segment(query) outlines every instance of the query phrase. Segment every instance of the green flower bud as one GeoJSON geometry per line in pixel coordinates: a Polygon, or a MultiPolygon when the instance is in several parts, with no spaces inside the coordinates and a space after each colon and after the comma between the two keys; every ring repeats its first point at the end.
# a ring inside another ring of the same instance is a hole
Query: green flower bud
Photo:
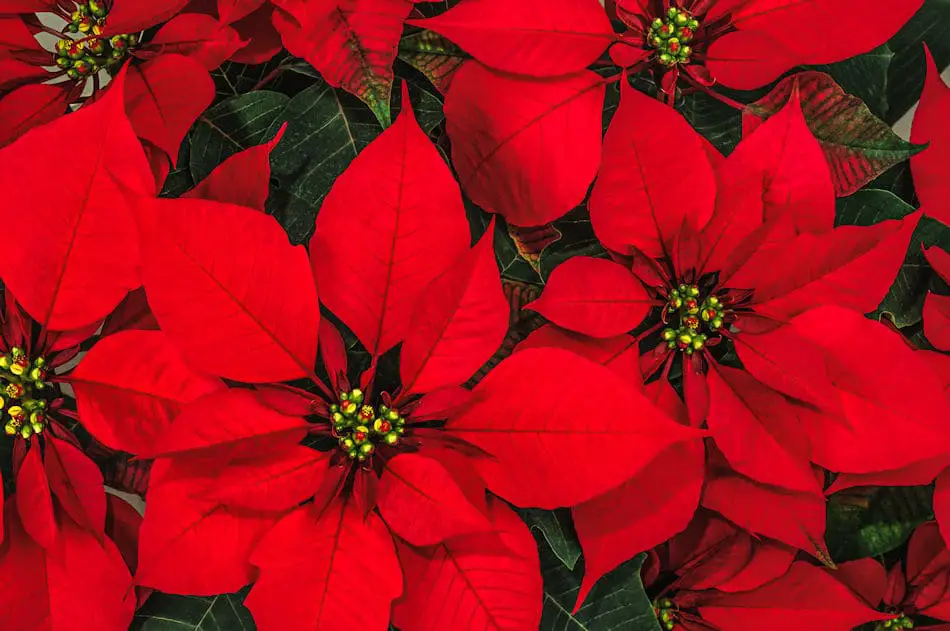
{"type": "Polygon", "coordinates": [[[362,403],[364,397],[364,393],[359,389],[353,389],[350,394],[350,400],[355,402],[358,404],[362,403]]]}
{"type": "Polygon", "coordinates": [[[673,340],[676,336],[676,331],[668,328],[662,332],[662,338],[667,341],[673,340]]]}
{"type": "Polygon", "coordinates": [[[670,19],[675,19],[678,14],[679,14],[679,10],[675,7],[670,7],[668,10],[667,14],[670,19]]]}
{"type": "Polygon", "coordinates": [[[28,424],[22,426],[19,431],[21,437],[25,439],[29,439],[33,434],[33,428],[28,424]]]}
{"type": "Polygon", "coordinates": [[[679,53],[680,57],[684,59],[689,57],[692,51],[691,47],[689,46],[683,46],[679,53]]]}
{"type": "Polygon", "coordinates": [[[672,601],[668,598],[663,599],[659,601],[659,606],[662,608],[668,609],[672,607],[673,605],[672,601]]]}
{"type": "Polygon", "coordinates": [[[13,436],[17,434],[17,427],[11,422],[7,422],[5,426],[4,425],[4,430],[7,435],[13,436]]]}
{"type": "Polygon", "coordinates": [[[79,30],[78,26],[74,23],[70,23],[65,26],[64,31],[67,33],[77,33],[79,30]]]}
{"type": "Polygon", "coordinates": [[[105,7],[95,0],[89,0],[88,5],[89,11],[95,16],[101,18],[107,16],[107,11],[105,7]]]}
{"type": "Polygon", "coordinates": [[[343,448],[348,451],[352,451],[356,445],[354,441],[350,438],[343,438],[340,443],[343,448]]]}
{"type": "Polygon", "coordinates": [[[385,435],[384,440],[386,444],[391,446],[395,445],[398,441],[400,432],[398,430],[385,435]]]}
{"type": "Polygon", "coordinates": [[[688,24],[689,20],[688,16],[684,13],[678,13],[674,18],[674,23],[678,26],[685,26],[688,24]]]}
{"type": "Polygon", "coordinates": [[[374,452],[375,448],[372,443],[363,443],[359,449],[361,454],[365,456],[369,456],[374,452]]]}
{"type": "Polygon", "coordinates": [[[663,21],[659,18],[655,18],[650,26],[654,29],[658,29],[663,26],[663,21]]]}
{"type": "Polygon", "coordinates": [[[55,62],[58,67],[65,69],[72,67],[73,62],[67,57],[57,57],[55,62]]]}
{"type": "Polygon", "coordinates": [[[699,21],[695,19],[690,19],[688,22],[687,27],[691,30],[695,32],[699,27],[700,25],[699,21]]]}
{"type": "Polygon", "coordinates": [[[71,79],[76,80],[80,79],[82,76],[79,71],[74,68],[70,68],[67,72],[67,76],[71,79]]]}
{"type": "Polygon", "coordinates": [[[399,419],[399,415],[397,411],[395,410],[390,409],[386,415],[386,418],[391,421],[395,421],[399,419]]]}
{"type": "Polygon", "coordinates": [[[718,317],[717,317],[710,322],[710,328],[714,330],[716,330],[722,327],[723,323],[722,319],[718,317]]]}

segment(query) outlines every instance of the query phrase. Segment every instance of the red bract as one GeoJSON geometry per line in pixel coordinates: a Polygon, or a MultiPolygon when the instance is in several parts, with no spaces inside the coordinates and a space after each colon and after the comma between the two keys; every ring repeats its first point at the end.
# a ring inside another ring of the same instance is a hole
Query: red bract
{"type": "Polygon", "coordinates": [[[662,581],[665,586],[654,599],[654,610],[663,628],[673,631],[740,631],[767,628],[784,631],[803,628],[812,628],[830,631],[847,631],[864,622],[890,619],[895,616],[879,613],[834,579],[836,574],[795,558],[793,549],[771,540],[754,538],[722,520],[701,511],[682,533],[651,552],[643,569],[644,581],[648,589],[666,572],[671,572],[675,578],[662,581]]]}
{"type": "MultiPolygon", "coordinates": [[[[565,347],[606,365],[634,384],[659,376],[660,384],[648,386],[674,417],[697,427],[705,422],[714,437],[718,464],[712,468],[703,502],[749,530],[775,538],[823,558],[823,489],[812,463],[837,471],[864,473],[901,466],[944,453],[948,442],[933,411],[948,408],[925,364],[888,329],[862,317],[878,305],[902,261],[919,214],[869,227],[833,227],[834,197],[827,166],[794,101],[760,127],[727,158],[720,157],[672,110],[624,85],[621,104],[605,140],[603,165],[589,202],[593,227],[617,262],[574,257],[555,269],[540,299],[529,306],[565,329],[597,338],[585,344],[576,336],[551,336],[533,345],[565,347]],[[925,453],[893,453],[892,439],[918,433],[925,453]],[[674,363],[681,363],[686,411],[666,382],[674,363]],[[638,335],[611,337],[637,327],[651,306],[657,318],[642,326],[638,335]],[[638,358],[638,344],[656,349],[638,358]],[[909,404],[906,392],[918,392],[909,404]]],[[[677,452],[674,478],[660,513],[643,517],[614,508],[610,522],[580,518],[578,532],[594,577],[679,530],[694,510],[702,473],[697,456],[677,452]]],[[[627,503],[657,478],[639,477],[596,505],[600,507],[627,503]]]]}
{"type": "Polygon", "coordinates": [[[274,24],[282,36],[284,46],[293,54],[303,58],[315,67],[331,86],[340,87],[357,96],[369,106],[384,125],[390,122],[390,99],[394,76],[392,68],[405,21],[414,6],[412,0],[285,0],[275,3],[281,10],[274,13],[274,24]]]}
{"type": "MultiPolygon", "coordinates": [[[[113,76],[128,58],[142,60],[129,70],[127,106],[136,133],[162,151],[173,164],[177,157],[179,144],[196,116],[211,104],[215,89],[207,71],[213,70],[248,42],[242,41],[235,30],[207,14],[191,13],[176,15],[185,3],[122,1],[101,3],[94,1],[36,7],[36,13],[14,7],[0,21],[5,34],[0,50],[0,89],[12,90],[0,102],[4,114],[0,134],[0,146],[9,143],[28,129],[67,113],[69,103],[80,104],[97,96],[100,85],[113,76]],[[60,38],[49,50],[40,44],[35,34],[60,38]],[[169,20],[147,42],[143,42],[141,32],[169,20]],[[41,21],[64,24],[60,33],[41,21]],[[52,74],[44,67],[57,69],[52,74]]],[[[1,4],[0,13],[8,12],[1,4]]]]}
{"type": "Polygon", "coordinates": [[[945,224],[950,224],[950,204],[947,200],[946,166],[950,160],[950,132],[943,123],[950,110],[950,88],[944,83],[929,51],[925,46],[927,66],[926,80],[920,102],[914,116],[911,139],[915,143],[930,143],[926,150],[911,158],[911,166],[916,192],[924,212],[945,224]]]}

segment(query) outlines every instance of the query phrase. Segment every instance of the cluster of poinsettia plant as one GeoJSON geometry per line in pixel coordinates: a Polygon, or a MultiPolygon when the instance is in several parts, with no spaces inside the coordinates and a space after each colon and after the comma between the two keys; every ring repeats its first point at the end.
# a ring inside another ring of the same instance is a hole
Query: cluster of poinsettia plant
{"type": "Polygon", "coordinates": [[[159,627],[280,630],[619,629],[680,631],[949,629],[950,560],[950,227],[948,179],[950,89],[939,76],[945,46],[914,46],[925,80],[909,143],[837,80],[846,64],[872,58],[926,6],[923,0],[615,0],[611,1],[403,0],[0,0],[0,217],[4,230],[0,274],[0,630],[107,631],[159,627]],[[691,101],[726,110],[737,135],[730,144],[703,130],[691,101]]]}

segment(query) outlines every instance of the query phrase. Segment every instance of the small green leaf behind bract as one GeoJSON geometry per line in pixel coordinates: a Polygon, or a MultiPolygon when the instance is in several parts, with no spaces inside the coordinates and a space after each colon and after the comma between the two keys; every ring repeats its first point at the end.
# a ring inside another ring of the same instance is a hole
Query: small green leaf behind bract
{"type": "Polygon", "coordinates": [[[572,610],[579,592],[584,570],[582,564],[572,571],[565,567],[544,541],[543,536],[535,533],[540,549],[541,570],[544,581],[544,599],[540,631],[661,631],[650,601],[645,592],[640,576],[640,568],[646,556],[642,554],[623,564],[611,573],[600,579],[578,611],[572,614],[572,610]]]}
{"type": "MultiPolygon", "coordinates": [[[[934,283],[939,282],[923,256],[922,247],[938,246],[950,250],[950,228],[925,216],[918,225],[911,239],[905,260],[890,290],[874,313],[876,319],[886,315],[901,329],[921,322],[923,304],[928,290],[934,289],[934,283]]],[[[836,225],[851,225],[870,226],[887,220],[900,219],[914,212],[914,208],[889,191],[873,189],[865,189],[837,201],[836,225]]]]}
{"type": "Polygon", "coordinates": [[[422,73],[443,95],[447,90],[457,69],[470,57],[454,44],[434,31],[423,30],[401,38],[398,49],[398,58],[422,73]]]}
{"type": "Polygon", "coordinates": [[[826,540],[830,554],[837,563],[884,554],[897,548],[905,542],[918,525],[933,518],[932,496],[933,490],[932,485],[904,487],[885,487],[875,488],[865,497],[856,496],[853,492],[847,491],[833,495],[828,499],[826,540]]]}
{"type": "Polygon", "coordinates": [[[129,631],[254,631],[256,627],[250,613],[242,603],[247,590],[242,592],[208,597],[183,596],[154,593],[136,614],[129,631]]]}
{"type": "Polygon", "coordinates": [[[582,551],[570,517],[570,512],[566,509],[551,511],[539,509],[520,509],[516,511],[531,529],[541,534],[555,556],[570,570],[574,570],[582,551]]]}
{"type": "Polygon", "coordinates": [[[821,145],[829,165],[838,197],[850,195],[892,166],[922,151],[926,146],[908,143],[896,135],[886,123],[873,115],[867,106],[859,99],[846,93],[828,74],[807,70],[784,79],[765,97],[747,106],[743,116],[743,136],[749,135],[770,116],[780,111],[788,100],[794,86],[798,86],[802,110],[809,127],[821,145]]]}

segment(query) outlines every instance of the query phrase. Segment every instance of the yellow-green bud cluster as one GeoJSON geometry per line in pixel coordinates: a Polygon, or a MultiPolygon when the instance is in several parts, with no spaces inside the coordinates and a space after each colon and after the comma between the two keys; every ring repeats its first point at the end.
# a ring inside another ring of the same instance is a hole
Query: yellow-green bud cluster
{"type": "Polygon", "coordinates": [[[71,79],[78,80],[92,75],[103,69],[112,69],[120,65],[138,43],[137,35],[120,34],[109,37],[99,37],[105,30],[107,10],[104,4],[99,0],[90,0],[82,4],[78,4],[71,16],[71,20],[63,29],[64,37],[57,42],[55,64],[64,70],[71,79]]]}
{"type": "Polygon", "coordinates": [[[653,609],[661,626],[668,631],[672,631],[676,624],[676,609],[671,600],[664,598],[653,603],[653,609]]]}
{"type": "Polygon", "coordinates": [[[721,301],[715,296],[709,296],[701,300],[699,287],[693,285],[680,284],[669,292],[666,310],[673,324],[662,331],[662,338],[670,349],[679,349],[687,354],[691,354],[704,348],[710,336],[720,330],[724,323],[725,312],[721,301]]]}
{"type": "Polygon", "coordinates": [[[912,620],[901,613],[896,618],[880,622],[876,626],[877,631],[889,630],[914,629],[914,624],[912,620]]]}
{"type": "Polygon", "coordinates": [[[31,362],[24,351],[18,347],[13,347],[8,354],[0,356],[0,408],[4,421],[4,431],[7,435],[14,436],[18,435],[26,439],[45,430],[47,423],[46,414],[47,402],[35,396],[36,392],[47,388],[49,384],[44,381],[47,375],[47,363],[43,357],[38,357],[31,362]]]}
{"type": "Polygon", "coordinates": [[[364,403],[364,393],[358,389],[340,393],[340,403],[329,406],[334,436],[338,438],[339,447],[352,459],[363,461],[370,457],[380,444],[395,446],[405,431],[405,419],[394,409],[381,404],[377,409],[370,405],[364,403]]]}
{"type": "Polygon", "coordinates": [[[688,63],[693,50],[689,44],[693,39],[700,25],[699,21],[686,11],[675,7],[670,7],[664,17],[654,19],[647,34],[647,43],[658,50],[658,61],[663,65],[668,66],[688,63]]]}

